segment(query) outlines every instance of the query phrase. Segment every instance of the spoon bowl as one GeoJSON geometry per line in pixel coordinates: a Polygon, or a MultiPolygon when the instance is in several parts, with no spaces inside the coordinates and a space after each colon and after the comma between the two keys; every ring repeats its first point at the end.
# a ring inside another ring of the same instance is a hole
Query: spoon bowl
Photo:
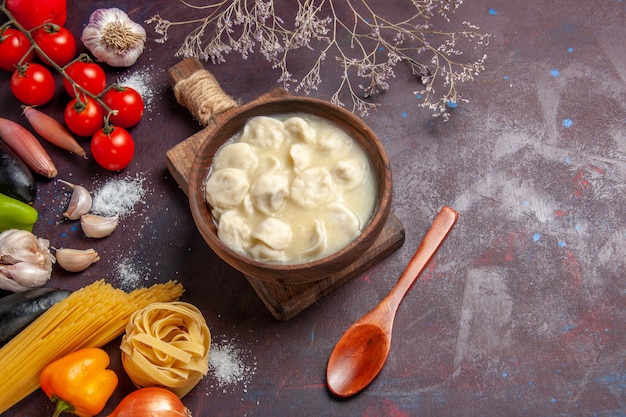
{"type": "Polygon", "coordinates": [[[343,372],[329,372],[327,376],[327,383],[333,393],[340,396],[352,395],[353,386],[363,387],[369,384],[379,372],[387,358],[390,348],[390,341],[383,329],[373,324],[365,323],[351,328],[350,343],[338,343],[329,362],[329,366],[333,369],[343,369],[343,372]],[[361,357],[368,357],[370,362],[366,367],[361,357]]]}
{"type": "Polygon", "coordinates": [[[326,375],[328,388],[335,396],[346,397],[356,394],[366,387],[378,374],[383,367],[390,350],[393,325],[396,313],[400,303],[410,288],[430,261],[458,218],[457,212],[450,208],[444,206],[435,219],[408,265],[392,290],[378,305],[351,326],[338,341],[329,358],[326,375]]]}

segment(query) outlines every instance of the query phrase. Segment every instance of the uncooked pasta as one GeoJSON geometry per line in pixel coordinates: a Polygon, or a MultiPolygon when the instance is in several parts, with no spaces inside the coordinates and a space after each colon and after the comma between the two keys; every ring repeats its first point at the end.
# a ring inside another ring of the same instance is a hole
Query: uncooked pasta
{"type": "Polygon", "coordinates": [[[211,338],[209,329],[201,312],[191,304],[183,302],[170,302],[168,303],[154,303],[134,313],[129,320],[120,348],[122,352],[122,363],[126,372],[137,387],[159,386],[169,389],[182,399],[208,372],[208,362],[211,338]]]}
{"type": "Polygon", "coordinates": [[[164,302],[177,300],[182,294],[184,290],[181,284],[173,281],[162,284],[156,284],[148,288],[140,288],[128,293],[114,288],[103,280],[99,280],[74,292],[53,306],[3,347],[0,352],[0,415],[39,387],[39,374],[46,365],[58,358],[84,347],[100,347],[122,334],[131,314],[154,302],[164,302]]]}

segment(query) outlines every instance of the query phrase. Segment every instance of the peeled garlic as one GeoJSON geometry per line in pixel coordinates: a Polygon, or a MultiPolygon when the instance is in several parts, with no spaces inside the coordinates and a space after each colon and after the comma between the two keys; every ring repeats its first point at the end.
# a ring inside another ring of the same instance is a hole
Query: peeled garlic
{"type": "Polygon", "coordinates": [[[86,214],[91,210],[92,202],[92,198],[88,190],[82,186],[73,184],[60,179],[58,181],[68,186],[72,189],[72,195],[68,206],[63,215],[70,220],[78,220],[82,215],[86,214]]]}
{"type": "Polygon", "coordinates": [[[96,9],[91,15],[88,23],[82,33],[81,40],[98,61],[102,61],[112,66],[119,67],[128,67],[134,64],[143,51],[146,38],[146,33],[143,27],[130,19],[125,12],[117,8],[96,9]]]}
{"type": "Polygon", "coordinates": [[[92,238],[100,238],[108,236],[115,230],[119,222],[119,215],[108,217],[91,214],[86,214],[81,217],[81,228],[86,236],[92,238]]]}
{"type": "Polygon", "coordinates": [[[70,272],[80,272],[86,269],[94,263],[100,260],[98,253],[93,249],[85,249],[85,250],[65,248],[56,249],[56,258],[57,264],[67,271],[70,272]]]}

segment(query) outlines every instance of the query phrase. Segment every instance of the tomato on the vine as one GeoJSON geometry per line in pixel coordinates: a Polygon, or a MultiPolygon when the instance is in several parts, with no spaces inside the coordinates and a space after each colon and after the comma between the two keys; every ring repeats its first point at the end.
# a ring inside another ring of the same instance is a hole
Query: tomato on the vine
{"type": "MultiPolygon", "coordinates": [[[[99,65],[94,62],[76,61],[65,68],[66,73],[74,82],[94,95],[98,95],[102,93],[106,86],[106,75],[103,69],[99,65]]],[[[76,97],[74,86],[66,79],[64,79],[64,85],[67,92],[72,98],[76,97]]]]}
{"type": "Polygon", "coordinates": [[[26,105],[41,105],[45,104],[51,100],[55,93],[55,81],[53,76],[49,70],[42,65],[34,63],[27,63],[15,70],[10,81],[10,88],[16,98],[26,105]]]}
{"type": "Polygon", "coordinates": [[[86,137],[91,136],[104,126],[104,113],[102,108],[95,100],[82,96],[84,97],[72,99],[65,108],[64,117],[65,122],[68,129],[77,135],[86,137]]]}
{"type": "Polygon", "coordinates": [[[125,129],[121,127],[111,125],[107,125],[94,134],[91,141],[91,149],[92,155],[98,164],[107,170],[118,171],[127,167],[133,158],[135,148],[134,141],[130,133],[125,129]]]}
{"type": "MultiPolygon", "coordinates": [[[[53,24],[46,24],[34,32],[34,41],[48,58],[58,65],[63,67],[67,64],[75,57],[77,49],[77,44],[74,36],[67,28],[53,24]]],[[[37,54],[42,61],[47,61],[38,50],[37,54]]]]}
{"type": "Polygon", "coordinates": [[[143,115],[145,106],[141,96],[134,88],[123,86],[115,85],[107,90],[103,97],[103,102],[113,110],[117,110],[118,114],[111,114],[110,119],[111,123],[121,127],[128,128],[134,126],[139,123],[143,115]]]}
{"type": "Polygon", "coordinates": [[[24,34],[18,30],[7,26],[4,30],[0,31],[0,68],[9,71],[13,71],[16,69],[16,65],[24,58],[24,62],[32,62],[34,56],[34,52],[29,50],[31,46],[30,42],[24,34]]]}
{"type": "Polygon", "coordinates": [[[6,8],[12,13],[14,17],[25,29],[30,30],[48,21],[62,26],[65,24],[67,16],[67,4],[66,0],[6,0],[6,8]]]}

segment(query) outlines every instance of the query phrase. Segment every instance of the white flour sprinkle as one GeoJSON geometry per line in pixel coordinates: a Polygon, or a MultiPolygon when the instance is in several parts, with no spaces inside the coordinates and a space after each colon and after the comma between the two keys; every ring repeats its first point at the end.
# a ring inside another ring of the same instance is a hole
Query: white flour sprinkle
{"type": "Polygon", "coordinates": [[[137,91],[141,95],[144,102],[145,110],[147,112],[151,110],[154,97],[154,91],[152,84],[151,66],[149,67],[143,68],[131,74],[129,74],[117,80],[117,83],[123,86],[129,87],[137,91]]]}
{"type": "Polygon", "coordinates": [[[209,359],[209,368],[217,380],[217,386],[224,389],[229,385],[238,384],[244,384],[244,392],[248,391],[246,385],[250,380],[251,375],[255,372],[256,367],[248,365],[244,362],[247,358],[246,352],[238,349],[232,340],[228,340],[221,343],[222,344],[212,343],[210,348],[209,359]]]}
{"type": "Polygon", "coordinates": [[[137,288],[142,280],[145,280],[146,271],[140,269],[136,262],[129,258],[119,260],[115,267],[115,275],[119,283],[121,289],[125,291],[131,291],[137,288]]]}
{"type": "Polygon", "coordinates": [[[95,214],[106,216],[113,216],[117,214],[122,218],[127,215],[133,213],[137,203],[142,202],[146,192],[143,186],[144,179],[138,177],[134,178],[127,177],[120,179],[113,179],[106,183],[98,190],[94,193],[91,211],[95,214]]]}

